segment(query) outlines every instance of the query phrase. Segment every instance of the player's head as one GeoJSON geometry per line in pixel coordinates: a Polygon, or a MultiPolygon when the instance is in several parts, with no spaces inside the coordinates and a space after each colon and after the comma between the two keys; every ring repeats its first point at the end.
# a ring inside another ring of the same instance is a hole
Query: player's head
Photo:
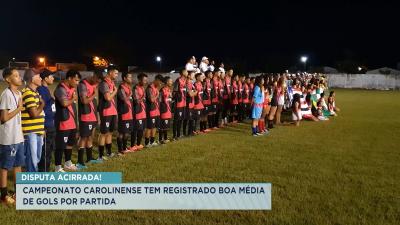
{"type": "Polygon", "coordinates": [[[3,71],[3,78],[9,85],[20,86],[22,85],[22,80],[20,75],[19,74],[18,70],[14,68],[5,68],[3,71]]]}
{"type": "Polygon", "coordinates": [[[118,76],[118,72],[119,72],[117,67],[115,66],[109,66],[107,69],[107,76],[112,80],[116,80],[118,76]]]}
{"type": "Polygon", "coordinates": [[[79,71],[73,70],[68,70],[66,74],[65,82],[71,87],[74,88],[76,87],[81,79],[81,73],[80,75],[79,71]]]}
{"type": "Polygon", "coordinates": [[[138,76],[138,81],[139,85],[144,86],[147,84],[148,80],[148,76],[144,73],[139,73],[138,76]]]}
{"type": "Polygon", "coordinates": [[[127,72],[122,74],[122,81],[130,85],[133,83],[133,73],[129,71],[127,72]]]}
{"type": "Polygon", "coordinates": [[[157,74],[155,77],[154,81],[153,81],[156,87],[160,86],[163,82],[162,83],[163,79],[163,76],[161,74],[157,74]]]}

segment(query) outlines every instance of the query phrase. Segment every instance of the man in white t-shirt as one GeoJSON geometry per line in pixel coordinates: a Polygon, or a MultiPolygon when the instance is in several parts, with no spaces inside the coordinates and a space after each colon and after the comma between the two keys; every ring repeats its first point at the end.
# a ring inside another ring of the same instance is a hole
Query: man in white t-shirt
{"type": "Polygon", "coordinates": [[[204,57],[203,55],[202,60],[199,67],[200,67],[200,72],[204,73],[210,68],[208,67],[209,63],[208,59],[205,55],[204,57]]]}
{"type": "Polygon", "coordinates": [[[225,73],[224,64],[225,63],[221,63],[219,67],[219,71],[222,71],[220,72],[225,73]]]}
{"type": "Polygon", "coordinates": [[[196,60],[194,56],[190,57],[192,58],[189,58],[185,66],[185,68],[188,72],[195,71],[197,70],[197,66],[194,64],[196,64],[196,60]]]}
{"type": "Polygon", "coordinates": [[[215,70],[215,65],[214,67],[215,63],[214,60],[212,60],[209,65],[208,70],[213,71],[215,70]]]}
{"type": "MultiPolygon", "coordinates": [[[[24,140],[21,122],[21,111],[23,108],[21,93],[17,90],[22,84],[21,77],[16,69],[5,68],[3,72],[3,77],[9,86],[2,93],[0,97],[0,167],[1,171],[0,175],[1,202],[8,204],[15,204],[15,195],[12,197],[8,195],[7,184],[7,177],[8,173],[13,167],[14,173],[21,172],[21,167],[24,166],[25,159],[24,148],[24,140]]],[[[16,178],[14,176],[14,183],[16,178]]]]}

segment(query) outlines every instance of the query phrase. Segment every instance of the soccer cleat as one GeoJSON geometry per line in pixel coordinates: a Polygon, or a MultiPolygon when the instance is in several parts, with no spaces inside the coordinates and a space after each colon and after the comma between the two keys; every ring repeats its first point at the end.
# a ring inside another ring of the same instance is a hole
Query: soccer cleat
{"type": "Polygon", "coordinates": [[[146,145],[145,144],[145,148],[151,148],[152,146],[150,143],[146,145]]]}
{"type": "Polygon", "coordinates": [[[112,158],[116,155],[113,153],[109,154],[107,154],[108,159],[109,158],[112,158]]]}
{"type": "Polygon", "coordinates": [[[68,166],[69,165],[64,165],[64,170],[72,171],[76,171],[79,169],[74,165],[76,164],[71,164],[68,166]]]}
{"type": "Polygon", "coordinates": [[[60,169],[56,169],[55,172],[60,172],[62,173],[67,172],[62,168],[58,168],[60,169]]]}
{"type": "Polygon", "coordinates": [[[15,199],[8,195],[6,195],[4,199],[1,199],[1,202],[6,205],[14,205],[16,201],[15,200],[15,199]]]}
{"type": "Polygon", "coordinates": [[[155,141],[151,144],[153,148],[154,147],[155,147],[159,145],[159,143],[155,141]]]}
{"type": "Polygon", "coordinates": [[[102,163],[103,163],[103,160],[96,159],[92,159],[87,162],[89,163],[95,164],[102,163]]]}
{"type": "Polygon", "coordinates": [[[138,150],[137,147],[138,146],[132,146],[127,150],[130,152],[134,152],[138,150]]]}
{"type": "Polygon", "coordinates": [[[136,146],[138,150],[140,150],[144,148],[144,146],[140,144],[141,145],[138,145],[136,146]]]}
{"type": "Polygon", "coordinates": [[[77,164],[76,165],[77,169],[80,170],[81,170],[89,168],[85,165],[79,163],[77,164]]]}

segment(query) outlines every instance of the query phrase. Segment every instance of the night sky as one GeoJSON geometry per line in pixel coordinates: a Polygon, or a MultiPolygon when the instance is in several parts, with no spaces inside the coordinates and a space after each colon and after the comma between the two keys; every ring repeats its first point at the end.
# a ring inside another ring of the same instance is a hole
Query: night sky
{"type": "Polygon", "coordinates": [[[160,55],[163,60],[162,66],[164,70],[175,69],[184,65],[187,58],[193,55],[199,58],[205,55],[219,62],[223,60],[226,64],[235,66],[248,71],[267,71],[278,72],[297,65],[301,55],[308,55],[310,66],[333,66],[342,61],[352,61],[366,66],[370,69],[387,66],[395,68],[400,59],[400,9],[399,4],[380,1],[362,1],[350,3],[339,1],[311,1],[307,3],[282,1],[276,1],[265,3],[247,1],[215,3],[211,1],[188,1],[179,3],[147,1],[134,2],[130,1],[12,1],[1,2],[0,25],[0,66],[4,66],[12,56],[18,60],[35,62],[37,55],[45,55],[49,63],[62,62],[86,62],[94,55],[99,55],[124,68],[128,65],[135,65],[145,69],[158,68],[154,60],[156,55],[160,55]]]}

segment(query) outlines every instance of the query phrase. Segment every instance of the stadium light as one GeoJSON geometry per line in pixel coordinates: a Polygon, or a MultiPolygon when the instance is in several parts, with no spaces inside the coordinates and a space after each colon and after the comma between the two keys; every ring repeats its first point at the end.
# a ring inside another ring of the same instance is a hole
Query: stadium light
{"type": "Polygon", "coordinates": [[[43,64],[43,65],[46,69],[46,58],[44,57],[39,57],[38,59],[39,63],[43,64]]]}
{"type": "Polygon", "coordinates": [[[306,66],[308,58],[307,56],[301,56],[300,60],[303,64],[304,62],[304,71],[306,71],[306,66]]]}
{"type": "Polygon", "coordinates": [[[161,66],[162,58],[160,56],[156,56],[156,61],[159,65],[159,71],[161,71],[161,66]]]}

